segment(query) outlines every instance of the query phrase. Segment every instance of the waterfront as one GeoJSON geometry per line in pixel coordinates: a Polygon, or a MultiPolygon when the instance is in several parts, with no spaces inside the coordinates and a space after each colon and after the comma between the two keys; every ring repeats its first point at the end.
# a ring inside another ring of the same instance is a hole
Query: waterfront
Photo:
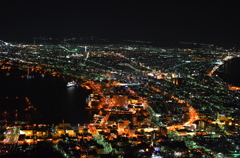
{"type": "Polygon", "coordinates": [[[6,70],[0,70],[0,80],[1,86],[0,98],[17,98],[15,97],[23,98],[27,97],[34,107],[36,107],[38,111],[41,115],[41,123],[56,124],[61,123],[63,120],[72,124],[85,123],[89,122],[90,118],[92,117],[91,112],[85,111],[86,99],[88,95],[85,89],[80,86],[76,87],[71,87],[67,88],[66,85],[70,78],[66,78],[61,76],[53,76],[50,74],[46,73],[44,77],[38,73],[30,73],[30,76],[34,75],[34,78],[27,78],[25,71],[15,69],[10,71],[6,70]]]}
{"type": "Polygon", "coordinates": [[[236,57],[232,59],[227,62],[223,63],[225,64],[221,66],[220,69],[221,72],[218,73],[219,77],[220,77],[226,82],[238,87],[240,87],[240,68],[239,70],[240,62],[240,58],[238,57],[236,57]]]}

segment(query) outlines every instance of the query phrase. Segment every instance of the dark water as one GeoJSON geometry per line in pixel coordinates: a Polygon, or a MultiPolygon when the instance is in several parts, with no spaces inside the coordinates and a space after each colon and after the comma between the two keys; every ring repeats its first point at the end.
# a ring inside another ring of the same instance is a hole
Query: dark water
{"type": "Polygon", "coordinates": [[[226,82],[234,85],[240,87],[240,58],[238,57],[236,57],[226,62],[220,67],[221,73],[219,73],[219,76],[226,82]]]}
{"type": "Polygon", "coordinates": [[[65,123],[77,124],[80,123],[86,123],[90,121],[92,116],[91,112],[85,110],[86,102],[86,98],[88,95],[87,91],[81,87],[71,87],[67,88],[66,85],[70,79],[66,79],[62,77],[54,77],[50,74],[46,74],[44,78],[38,73],[34,73],[34,79],[27,79],[27,77],[21,78],[21,76],[26,74],[26,72],[15,69],[16,70],[0,70],[0,98],[4,98],[6,97],[13,98],[18,97],[20,98],[27,97],[34,107],[36,107],[38,111],[42,116],[41,122],[50,124],[55,123],[53,124],[61,123],[64,118],[65,123]],[[8,77],[6,74],[8,71],[10,74],[8,77]]]}

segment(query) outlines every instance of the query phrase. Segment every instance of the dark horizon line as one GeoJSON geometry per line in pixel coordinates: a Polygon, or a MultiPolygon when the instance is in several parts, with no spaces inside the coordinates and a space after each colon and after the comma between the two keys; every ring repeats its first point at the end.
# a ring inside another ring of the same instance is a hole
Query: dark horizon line
{"type": "Polygon", "coordinates": [[[87,35],[75,34],[77,35],[71,34],[67,34],[69,35],[62,35],[64,36],[58,35],[52,35],[45,36],[47,35],[37,36],[30,36],[22,38],[16,37],[4,37],[1,39],[0,40],[7,42],[12,42],[23,43],[21,42],[28,43],[32,43],[34,42],[34,38],[39,38],[43,37],[47,38],[51,38],[54,40],[62,40],[65,38],[80,38],[78,39],[83,38],[83,40],[81,41],[85,42],[86,41],[85,39],[89,40],[92,36],[93,37],[96,39],[102,39],[109,40],[109,43],[113,42],[116,43],[118,42],[119,44],[123,42],[127,42],[132,43],[130,42],[131,40],[134,42],[138,41],[147,42],[152,42],[148,44],[180,44],[180,42],[190,42],[200,44],[200,43],[209,44],[213,44],[216,46],[225,47],[223,46],[230,47],[239,47],[238,45],[239,41],[234,41],[236,42],[231,41],[227,42],[226,41],[222,41],[212,40],[213,41],[207,40],[168,40],[170,39],[161,40],[151,39],[153,40],[147,39],[130,37],[128,38],[119,37],[117,38],[110,38],[106,36],[105,37],[100,35],[99,36],[91,35],[87,35]]]}

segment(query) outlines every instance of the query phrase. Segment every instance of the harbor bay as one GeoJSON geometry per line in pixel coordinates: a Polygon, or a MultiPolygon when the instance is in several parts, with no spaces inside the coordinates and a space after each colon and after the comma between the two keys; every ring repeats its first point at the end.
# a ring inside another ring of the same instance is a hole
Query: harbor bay
{"type": "Polygon", "coordinates": [[[0,78],[1,86],[0,99],[6,99],[23,98],[27,97],[34,107],[36,108],[40,115],[41,123],[54,124],[60,123],[64,120],[66,122],[71,122],[72,125],[76,124],[89,122],[91,117],[91,111],[86,111],[85,108],[86,104],[86,100],[88,93],[85,89],[80,86],[67,87],[67,82],[72,79],[62,76],[54,76],[47,72],[44,76],[39,73],[35,72],[28,74],[24,71],[16,68],[9,70],[0,70],[0,78]]]}

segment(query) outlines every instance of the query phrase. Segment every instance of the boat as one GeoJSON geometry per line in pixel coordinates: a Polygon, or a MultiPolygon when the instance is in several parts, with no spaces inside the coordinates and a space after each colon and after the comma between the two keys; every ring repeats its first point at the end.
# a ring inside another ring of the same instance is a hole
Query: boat
{"type": "Polygon", "coordinates": [[[76,82],[74,81],[70,82],[68,82],[67,87],[71,87],[76,85],[76,82]]]}

